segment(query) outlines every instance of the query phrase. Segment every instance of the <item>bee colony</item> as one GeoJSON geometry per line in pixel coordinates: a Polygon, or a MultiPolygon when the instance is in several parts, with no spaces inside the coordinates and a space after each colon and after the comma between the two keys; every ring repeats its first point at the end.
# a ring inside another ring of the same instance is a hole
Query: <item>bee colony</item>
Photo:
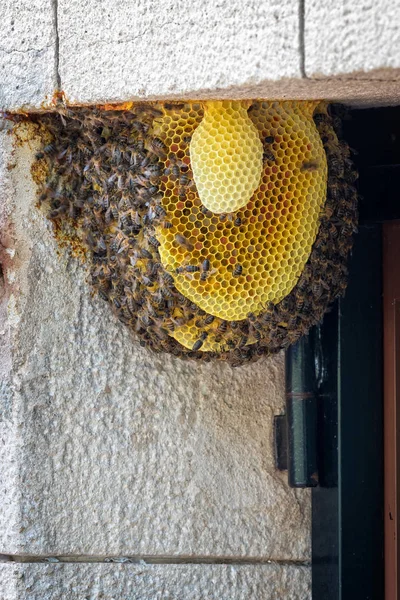
{"type": "Polygon", "coordinates": [[[218,102],[129,103],[119,107],[73,108],[60,104],[56,112],[35,117],[43,134],[43,146],[37,155],[33,173],[45,172],[38,203],[54,224],[57,238],[80,252],[87,264],[89,285],[107,302],[144,345],[182,357],[207,360],[218,358],[236,366],[287,347],[319,321],[330,303],[346,289],[346,262],[357,221],[356,177],[347,144],[340,139],[340,118],[327,104],[311,102],[222,101],[218,102]]]}

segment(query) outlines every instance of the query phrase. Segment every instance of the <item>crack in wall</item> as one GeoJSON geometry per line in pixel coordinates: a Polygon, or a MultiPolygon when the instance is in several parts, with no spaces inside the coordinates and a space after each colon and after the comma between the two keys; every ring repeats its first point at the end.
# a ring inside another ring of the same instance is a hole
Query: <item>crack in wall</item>
{"type": "Polygon", "coordinates": [[[179,556],[169,555],[124,555],[120,556],[114,555],[107,556],[97,555],[42,555],[20,554],[0,554],[0,563],[6,563],[10,562],[19,563],[38,563],[51,564],[55,563],[66,564],[91,564],[95,563],[114,564],[136,564],[145,565],[168,564],[193,564],[216,565],[268,565],[310,567],[312,562],[304,560],[270,559],[261,557],[221,556],[187,556],[183,555],[179,556]]]}
{"type": "Polygon", "coordinates": [[[300,65],[300,72],[302,78],[307,78],[305,66],[305,0],[299,0],[299,43],[300,65]]]}
{"type": "Polygon", "coordinates": [[[59,46],[60,46],[59,42],[58,19],[58,0],[52,0],[53,15],[54,23],[55,44],[55,48],[54,67],[55,71],[56,87],[57,91],[61,91],[61,78],[59,68],[59,46]]]}
{"type": "Polygon", "coordinates": [[[24,54],[32,52],[39,54],[44,51],[50,48],[54,44],[50,43],[40,48],[33,47],[29,47],[21,50],[22,49],[8,49],[1,47],[0,48],[0,52],[4,53],[5,54],[11,54],[15,53],[24,54]]]}

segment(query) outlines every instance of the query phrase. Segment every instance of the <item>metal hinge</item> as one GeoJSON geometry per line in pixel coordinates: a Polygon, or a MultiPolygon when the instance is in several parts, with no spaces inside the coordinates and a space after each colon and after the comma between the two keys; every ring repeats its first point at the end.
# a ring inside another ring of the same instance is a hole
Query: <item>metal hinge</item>
{"type": "Polygon", "coordinates": [[[286,411],[284,415],[275,416],[274,421],[275,455],[276,466],[280,471],[287,470],[289,486],[298,488],[318,486],[317,447],[317,395],[315,371],[315,357],[313,341],[305,337],[287,351],[286,356],[286,411]]]}

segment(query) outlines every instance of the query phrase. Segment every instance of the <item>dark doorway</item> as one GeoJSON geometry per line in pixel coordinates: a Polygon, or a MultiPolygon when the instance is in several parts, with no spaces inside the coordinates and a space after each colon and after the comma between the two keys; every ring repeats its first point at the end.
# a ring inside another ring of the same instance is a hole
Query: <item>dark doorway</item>
{"type": "Polygon", "coordinates": [[[398,599],[398,537],[397,508],[399,501],[397,474],[397,441],[400,419],[396,411],[396,374],[400,377],[400,310],[393,303],[395,297],[400,298],[400,220],[400,179],[400,107],[362,110],[351,110],[344,124],[343,136],[356,152],[354,158],[359,172],[360,224],[349,265],[349,285],[345,297],[337,303],[314,334],[319,340],[315,362],[319,366],[318,397],[318,454],[319,486],[312,489],[313,517],[313,599],[318,600],[383,600],[393,600],[398,599]],[[385,459],[384,454],[384,388],[385,392],[385,459]]]}

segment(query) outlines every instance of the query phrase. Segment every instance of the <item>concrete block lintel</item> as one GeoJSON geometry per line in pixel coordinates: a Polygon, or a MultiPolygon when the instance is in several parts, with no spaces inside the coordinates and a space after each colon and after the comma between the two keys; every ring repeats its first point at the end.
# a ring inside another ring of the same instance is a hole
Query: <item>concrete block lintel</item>
{"type": "Polygon", "coordinates": [[[224,565],[128,565],[40,564],[23,564],[9,563],[0,565],[0,600],[55,600],[64,599],[73,600],[111,598],[118,600],[142,600],[146,599],[157,600],[236,600],[248,599],[255,600],[307,600],[311,594],[311,569],[307,567],[264,565],[229,566],[224,565]]]}

